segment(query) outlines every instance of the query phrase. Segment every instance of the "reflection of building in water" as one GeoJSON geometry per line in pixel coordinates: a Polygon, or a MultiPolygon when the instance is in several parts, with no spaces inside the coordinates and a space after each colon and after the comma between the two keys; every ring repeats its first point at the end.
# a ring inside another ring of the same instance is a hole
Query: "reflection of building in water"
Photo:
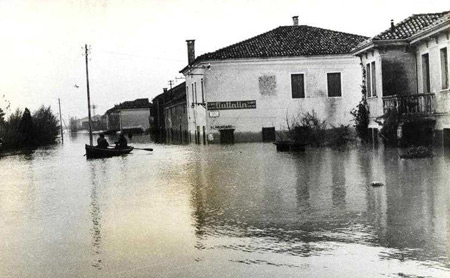
{"type": "Polygon", "coordinates": [[[92,185],[90,197],[91,197],[91,204],[90,202],[91,209],[90,213],[92,218],[92,226],[91,230],[92,240],[92,248],[93,255],[92,262],[92,266],[99,270],[103,269],[102,268],[101,249],[102,238],[101,233],[101,212],[100,207],[98,201],[98,195],[97,190],[98,182],[94,165],[90,165],[92,185]]]}
{"type": "Polygon", "coordinates": [[[386,173],[387,221],[386,244],[400,249],[408,248],[408,252],[403,255],[415,257],[444,257],[448,256],[446,249],[450,245],[448,241],[450,230],[448,226],[450,222],[449,205],[450,201],[449,197],[448,182],[449,178],[448,167],[442,160],[421,160],[413,161],[403,160],[385,161],[386,173]],[[436,252],[440,254],[432,254],[436,252]]]}
{"type": "MultiPolygon", "coordinates": [[[[446,246],[436,246],[448,237],[447,214],[448,191],[440,177],[433,176],[433,169],[440,165],[410,164],[398,159],[397,153],[352,151],[344,152],[321,150],[297,154],[265,153],[261,159],[256,159],[252,154],[254,150],[238,152],[236,158],[220,150],[209,157],[203,154],[192,169],[192,203],[199,248],[215,248],[214,241],[207,241],[211,237],[218,238],[222,237],[243,238],[250,243],[237,246],[219,246],[246,251],[280,252],[293,253],[300,256],[308,256],[318,251],[316,241],[332,241],[384,246],[392,249],[413,248],[420,250],[444,250],[446,246]],[[379,181],[386,185],[381,187],[369,186],[372,181],[379,181]]],[[[418,254],[409,255],[415,258],[423,258],[418,254]]]]}
{"type": "Polygon", "coordinates": [[[308,255],[315,248],[307,245],[312,242],[323,240],[321,233],[332,230],[338,233],[355,219],[363,221],[357,214],[365,214],[366,206],[364,200],[366,186],[354,183],[357,167],[354,157],[344,153],[312,152],[294,156],[290,159],[279,154],[270,152],[259,159],[255,159],[251,151],[237,152],[238,158],[216,152],[209,158],[206,154],[204,160],[196,160],[191,181],[193,185],[192,202],[197,235],[200,241],[206,242],[209,236],[223,236],[278,239],[283,244],[296,242],[296,247],[283,246],[284,252],[294,252],[300,255],[308,255]],[[362,196],[361,200],[348,202],[347,198],[354,198],[362,196]],[[346,208],[347,201],[351,206],[346,208]]]}

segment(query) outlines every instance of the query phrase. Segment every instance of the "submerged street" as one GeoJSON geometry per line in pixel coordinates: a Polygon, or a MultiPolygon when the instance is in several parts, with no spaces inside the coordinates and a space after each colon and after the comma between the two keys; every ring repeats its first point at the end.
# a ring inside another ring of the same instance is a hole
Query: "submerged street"
{"type": "Polygon", "coordinates": [[[88,160],[83,156],[87,135],[80,134],[71,137],[66,135],[64,144],[39,149],[29,154],[0,155],[0,277],[252,277],[450,277],[450,154],[439,148],[434,159],[400,160],[397,149],[356,149],[343,152],[329,149],[308,149],[303,153],[279,153],[271,143],[255,143],[228,145],[193,145],[183,146],[154,144],[145,136],[134,136],[130,144],[137,147],[153,147],[153,152],[135,150],[129,155],[104,159],[88,160]],[[369,186],[374,180],[383,183],[381,187],[369,186]]]}

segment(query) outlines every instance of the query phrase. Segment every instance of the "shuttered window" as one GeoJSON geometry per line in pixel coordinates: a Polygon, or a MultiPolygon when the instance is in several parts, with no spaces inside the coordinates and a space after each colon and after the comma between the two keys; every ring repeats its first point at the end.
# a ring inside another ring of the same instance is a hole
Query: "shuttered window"
{"type": "Polygon", "coordinates": [[[291,77],[292,97],[293,98],[305,98],[304,78],[304,74],[292,74],[291,77]]]}
{"type": "Polygon", "coordinates": [[[339,73],[328,73],[327,75],[327,79],[328,97],[340,97],[342,96],[341,87],[341,74],[339,73]]]}
{"type": "Polygon", "coordinates": [[[443,48],[440,50],[441,66],[441,79],[442,89],[446,89],[449,88],[449,78],[448,61],[448,57],[447,48],[443,48]]]}
{"type": "Polygon", "coordinates": [[[367,82],[366,86],[367,94],[368,97],[372,97],[372,87],[371,78],[372,80],[371,75],[371,67],[369,62],[366,66],[366,84],[367,82]]]}
{"type": "Polygon", "coordinates": [[[423,56],[422,54],[422,71],[423,89],[423,93],[429,93],[430,91],[430,75],[429,60],[429,56],[428,54],[424,54],[423,56]]]}

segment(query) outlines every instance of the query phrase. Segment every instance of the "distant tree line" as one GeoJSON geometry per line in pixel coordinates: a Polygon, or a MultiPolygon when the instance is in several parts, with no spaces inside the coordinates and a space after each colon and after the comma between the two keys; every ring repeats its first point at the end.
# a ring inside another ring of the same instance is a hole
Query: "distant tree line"
{"type": "Polygon", "coordinates": [[[8,117],[6,119],[4,111],[0,107],[0,138],[3,144],[3,148],[11,148],[36,147],[51,144],[56,142],[57,135],[59,134],[59,123],[56,116],[52,112],[50,107],[42,106],[32,114],[26,107],[24,111],[18,109],[8,117]]]}

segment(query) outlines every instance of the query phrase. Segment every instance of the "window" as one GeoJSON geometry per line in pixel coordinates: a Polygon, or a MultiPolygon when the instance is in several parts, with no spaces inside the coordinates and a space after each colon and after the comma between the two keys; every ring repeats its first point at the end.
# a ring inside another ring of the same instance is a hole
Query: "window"
{"type": "Polygon", "coordinates": [[[197,97],[196,86],[196,82],[193,82],[191,85],[192,96],[192,100],[193,104],[196,104],[197,102],[197,97]]]}
{"type": "Polygon", "coordinates": [[[430,78],[429,59],[429,55],[427,54],[423,54],[422,57],[422,71],[423,89],[423,93],[429,93],[430,91],[430,78]]]}
{"type": "Polygon", "coordinates": [[[195,103],[198,104],[197,91],[197,86],[196,82],[194,82],[194,86],[195,98],[195,103]]]}
{"type": "Polygon", "coordinates": [[[366,75],[367,85],[366,83],[367,96],[370,97],[372,96],[372,92],[371,77],[371,67],[369,62],[366,66],[366,75]]]}
{"type": "Polygon", "coordinates": [[[293,98],[305,98],[304,78],[304,74],[292,74],[291,77],[292,97],[293,98]]]}
{"type": "Polygon", "coordinates": [[[205,80],[201,79],[201,95],[202,97],[201,102],[203,103],[205,102],[204,87],[204,81],[205,80]]]}
{"type": "Polygon", "coordinates": [[[341,87],[341,74],[339,73],[327,73],[327,81],[328,97],[340,97],[342,96],[341,87]]]}
{"type": "Polygon", "coordinates": [[[263,127],[262,130],[262,136],[263,142],[271,142],[276,140],[276,138],[275,127],[263,127]]]}
{"type": "Polygon", "coordinates": [[[186,102],[188,106],[189,103],[189,86],[186,86],[186,102]]]}
{"type": "Polygon", "coordinates": [[[377,96],[376,85],[376,75],[375,62],[374,60],[371,64],[371,77],[372,93],[372,97],[376,97],[377,96]]]}
{"type": "Polygon", "coordinates": [[[448,61],[448,55],[447,48],[443,48],[440,50],[441,68],[441,81],[442,89],[448,89],[449,87],[449,80],[448,61]]]}

